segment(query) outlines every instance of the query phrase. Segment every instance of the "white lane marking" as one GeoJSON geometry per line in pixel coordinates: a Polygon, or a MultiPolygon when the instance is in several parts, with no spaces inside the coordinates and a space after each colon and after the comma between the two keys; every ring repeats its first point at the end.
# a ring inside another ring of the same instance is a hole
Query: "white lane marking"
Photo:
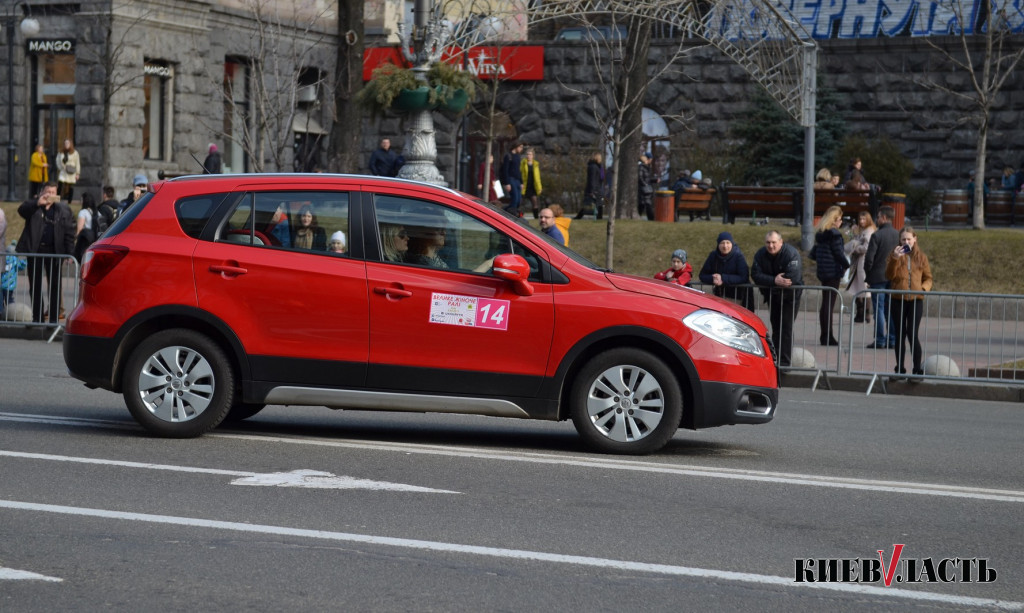
{"type": "Polygon", "coordinates": [[[0,450],[0,457],[5,457],[136,468],[190,473],[223,475],[239,477],[230,483],[233,485],[291,487],[329,489],[355,489],[428,493],[445,493],[458,494],[458,492],[397,483],[375,481],[345,476],[336,476],[331,473],[303,469],[280,473],[261,473],[242,471],[113,460],[0,450]]]}
{"type": "Polygon", "coordinates": [[[37,580],[53,582],[62,582],[64,579],[47,576],[27,571],[8,568],[0,567],[0,580],[37,580]]]}
{"type": "MultiPolygon", "coordinates": [[[[605,458],[523,452],[507,452],[473,448],[434,445],[290,438],[279,436],[228,433],[219,431],[206,434],[207,437],[316,446],[398,452],[409,454],[419,454],[581,467],[752,481],[820,487],[935,496],[1003,502],[1024,503],[1024,491],[937,484],[849,478],[832,476],[681,465],[605,458]]],[[[17,421],[41,421],[81,427],[110,423],[123,427],[133,427],[123,422],[110,422],[80,418],[65,418],[13,413],[0,413],[0,420],[17,421]]]]}
{"type": "Polygon", "coordinates": [[[529,463],[545,464],[653,473],[778,483],[797,485],[949,497],[1006,502],[1024,503],[1024,491],[969,487],[951,485],[873,480],[817,475],[681,465],[594,457],[584,457],[526,452],[503,452],[482,449],[413,444],[302,439],[265,435],[235,434],[216,432],[205,435],[210,437],[319,446],[399,452],[409,454],[435,455],[529,463]]]}
{"type": "Polygon", "coordinates": [[[895,588],[880,587],[857,584],[809,583],[797,583],[790,577],[777,576],[612,559],[421,540],[255,524],[172,516],[157,515],[6,500],[0,500],[0,508],[173,525],[356,543],[439,552],[593,567],[605,569],[738,582],[794,589],[818,589],[864,595],[946,603],[961,606],[987,607],[1014,610],[1024,610],[1024,602],[971,597],[895,588]]]}

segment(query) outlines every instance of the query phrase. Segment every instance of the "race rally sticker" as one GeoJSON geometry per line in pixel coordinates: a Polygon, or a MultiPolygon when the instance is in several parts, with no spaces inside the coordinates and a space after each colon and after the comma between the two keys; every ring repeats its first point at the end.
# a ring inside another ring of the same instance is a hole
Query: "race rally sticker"
{"type": "Polygon", "coordinates": [[[431,323],[475,327],[502,330],[507,330],[510,301],[449,294],[432,293],[432,298],[429,319],[431,323]]]}

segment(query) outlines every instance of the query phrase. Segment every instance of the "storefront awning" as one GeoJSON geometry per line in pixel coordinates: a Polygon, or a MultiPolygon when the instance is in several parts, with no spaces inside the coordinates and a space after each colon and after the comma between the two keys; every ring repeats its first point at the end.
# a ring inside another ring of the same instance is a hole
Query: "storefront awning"
{"type": "Polygon", "coordinates": [[[315,118],[311,117],[307,111],[303,110],[296,110],[292,124],[292,131],[297,134],[304,133],[321,135],[325,135],[328,133],[315,118]]]}

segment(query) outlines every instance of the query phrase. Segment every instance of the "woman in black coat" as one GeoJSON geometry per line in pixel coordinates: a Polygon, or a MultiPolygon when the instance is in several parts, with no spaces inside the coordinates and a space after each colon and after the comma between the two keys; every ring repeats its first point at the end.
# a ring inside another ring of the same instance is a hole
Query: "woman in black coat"
{"type": "MultiPolygon", "coordinates": [[[[838,290],[843,276],[850,265],[845,253],[843,237],[839,229],[842,223],[842,209],[837,206],[831,206],[820,219],[815,238],[815,244],[810,254],[811,259],[817,262],[817,276],[821,285],[838,290]]],[[[832,326],[833,312],[839,292],[824,291],[819,316],[821,330],[820,345],[836,346],[840,343],[835,337],[832,326]]]]}
{"type": "Polygon", "coordinates": [[[582,206],[575,218],[580,219],[586,214],[595,212],[598,220],[602,219],[603,213],[603,207],[606,189],[605,171],[602,154],[598,152],[593,154],[587,164],[586,181],[582,206]]]}

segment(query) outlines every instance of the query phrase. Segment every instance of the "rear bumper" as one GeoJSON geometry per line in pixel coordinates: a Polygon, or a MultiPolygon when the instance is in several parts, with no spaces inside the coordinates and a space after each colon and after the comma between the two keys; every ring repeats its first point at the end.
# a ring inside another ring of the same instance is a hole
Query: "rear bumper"
{"type": "Polygon", "coordinates": [[[66,365],[71,376],[82,381],[91,386],[106,389],[113,391],[113,367],[115,363],[117,348],[116,339],[80,335],[65,333],[63,337],[63,352],[66,365]]]}
{"type": "Polygon", "coordinates": [[[694,428],[698,429],[737,424],[759,424],[771,421],[778,403],[778,389],[747,386],[735,383],[715,382],[702,382],[703,409],[694,428]]]}

